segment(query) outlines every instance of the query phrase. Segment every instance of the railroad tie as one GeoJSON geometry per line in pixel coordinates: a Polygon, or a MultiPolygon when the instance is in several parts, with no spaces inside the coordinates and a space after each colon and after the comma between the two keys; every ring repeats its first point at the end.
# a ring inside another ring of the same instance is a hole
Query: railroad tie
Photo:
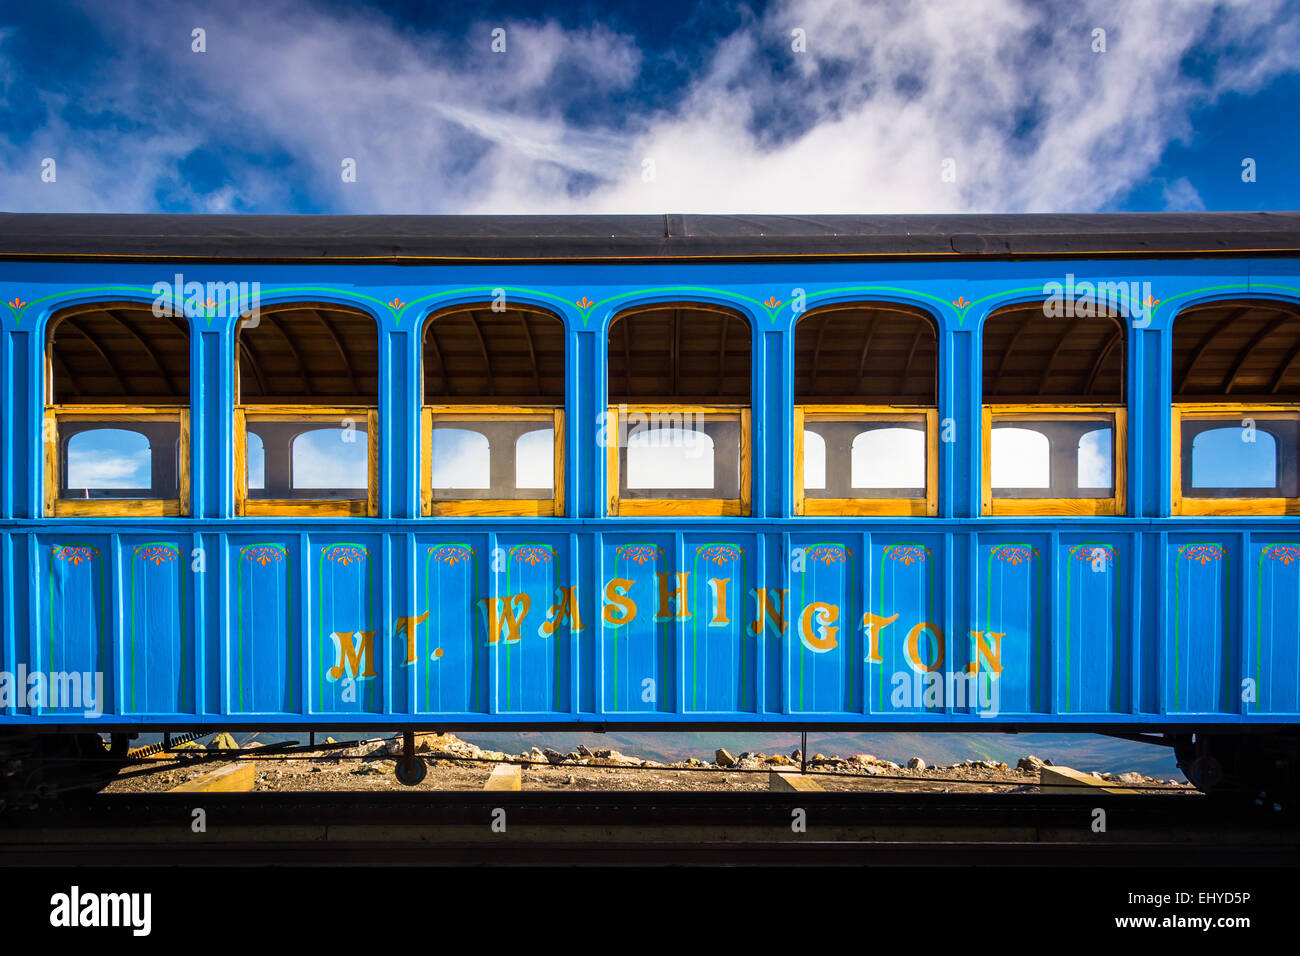
{"type": "Polygon", "coordinates": [[[517,764],[506,764],[502,763],[495,766],[488,777],[483,789],[487,791],[520,791],[522,787],[522,780],[521,767],[517,764]]]}

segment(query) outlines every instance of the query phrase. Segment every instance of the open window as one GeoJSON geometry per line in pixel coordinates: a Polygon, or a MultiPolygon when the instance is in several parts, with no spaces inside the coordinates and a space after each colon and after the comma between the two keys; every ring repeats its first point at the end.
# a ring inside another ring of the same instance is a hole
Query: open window
{"type": "Polygon", "coordinates": [[[1300,514],[1300,343],[1300,309],[1293,305],[1267,300],[1241,300],[1190,307],[1179,314],[1173,326],[1172,493],[1174,515],[1300,514]]]}
{"type": "Polygon", "coordinates": [[[235,480],[237,514],[244,515],[376,516],[377,512],[378,335],[375,320],[363,312],[334,305],[303,303],[261,308],[256,318],[242,318],[236,339],[235,480]]]}
{"type": "Polygon", "coordinates": [[[857,303],[820,308],[804,315],[795,327],[794,510],[799,515],[884,515],[929,516],[937,515],[937,338],[934,317],[918,309],[886,303],[857,303]]]}
{"type": "Polygon", "coordinates": [[[608,413],[602,430],[607,451],[608,510],[611,515],[748,515],[750,508],[750,330],[743,318],[732,310],[696,302],[633,308],[614,317],[608,337],[608,413]]]}
{"type": "Polygon", "coordinates": [[[564,514],[564,440],[565,332],[560,317],[538,308],[514,305],[501,310],[487,305],[459,306],[434,314],[426,324],[423,343],[423,430],[422,493],[424,514],[438,516],[559,516],[564,514]]]}
{"type": "Polygon", "coordinates": [[[55,315],[48,326],[46,345],[45,478],[45,513],[50,516],[180,516],[189,514],[189,330],[184,318],[160,316],[139,303],[100,303],[69,308],[55,315]]]}
{"type": "Polygon", "coordinates": [[[1123,515],[1125,511],[1125,327],[1119,319],[1090,302],[1073,302],[1067,316],[1037,303],[1009,307],[993,313],[984,324],[983,344],[983,513],[994,515],[1123,515]]]}

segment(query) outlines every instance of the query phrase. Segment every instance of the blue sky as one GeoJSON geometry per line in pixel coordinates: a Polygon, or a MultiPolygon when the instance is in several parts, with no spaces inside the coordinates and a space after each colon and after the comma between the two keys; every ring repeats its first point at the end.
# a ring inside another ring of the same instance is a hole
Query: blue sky
{"type": "Polygon", "coordinates": [[[49,1],[0,10],[0,208],[17,211],[344,212],[874,212],[1294,209],[1300,192],[1300,0],[1136,0],[1132,2],[973,0],[959,2],[607,3],[344,4],[315,0],[170,3],[49,1]],[[356,160],[356,182],[342,182],[343,160],[356,160]],[[1256,182],[1242,182],[1242,161],[1255,160],[1256,182]],[[205,30],[206,52],[192,51],[194,28],[205,30]],[[45,158],[55,160],[55,182],[40,180],[45,158]],[[496,29],[505,30],[505,52],[490,49],[496,29]],[[1095,51],[1097,29],[1105,30],[1105,51],[1095,51]]]}

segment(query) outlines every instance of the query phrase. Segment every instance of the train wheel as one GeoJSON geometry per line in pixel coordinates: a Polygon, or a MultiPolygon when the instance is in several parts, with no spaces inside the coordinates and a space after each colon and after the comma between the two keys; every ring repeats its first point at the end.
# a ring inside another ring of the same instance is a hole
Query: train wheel
{"type": "Polygon", "coordinates": [[[409,760],[399,757],[395,765],[395,774],[399,782],[406,786],[414,786],[420,783],[427,775],[427,766],[424,760],[414,757],[409,760]]]}
{"type": "Polygon", "coordinates": [[[1300,740],[1282,735],[1248,734],[1219,734],[1214,735],[1180,736],[1175,741],[1175,756],[1187,779],[1202,792],[1231,799],[1253,800],[1256,805],[1271,811],[1296,810],[1300,803],[1300,740]]]}

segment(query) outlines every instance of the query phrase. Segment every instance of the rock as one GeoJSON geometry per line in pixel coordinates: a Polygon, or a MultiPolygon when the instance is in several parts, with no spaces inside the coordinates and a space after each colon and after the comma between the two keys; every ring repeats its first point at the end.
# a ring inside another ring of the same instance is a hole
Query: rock
{"type": "Polygon", "coordinates": [[[526,755],[524,755],[527,760],[537,763],[547,763],[549,762],[543,752],[538,747],[532,747],[526,755]]]}
{"type": "Polygon", "coordinates": [[[576,783],[576,779],[574,775],[568,775],[565,781],[566,785],[572,785],[576,783]]]}
{"type": "Polygon", "coordinates": [[[335,739],[328,735],[323,742],[326,744],[334,744],[338,742],[335,739]]]}
{"type": "Polygon", "coordinates": [[[234,739],[229,733],[223,732],[214,736],[210,742],[208,749],[219,750],[232,750],[239,749],[234,739]]]}
{"type": "Polygon", "coordinates": [[[796,763],[801,762],[802,758],[802,751],[797,748],[791,752],[790,756],[790,760],[796,763]]]}
{"type": "Polygon", "coordinates": [[[204,746],[194,741],[186,741],[181,743],[173,745],[171,749],[174,750],[188,750],[203,751],[207,749],[204,746]]]}
{"type": "Polygon", "coordinates": [[[919,757],[915,756],[908,761],[907,766],[908,770],[913,770],[924,771],[927,767],[925,761],[919,757]]]}
{"type": "Polygon", "coordinates": [[[596,755],[591,750],[584,745],[579,744],[576,749],[577,753],[582,757],[591,757],[596,755]]]}
{"type": "Polygon", "coordinates": [[[877,763],[877,758],[870,754],[861,753],[852,755],[849,759],[850,763],[867,765],[877,763]]]}
{"type": "Polygon", "coordinates": [[[1129,784],[1140,784],[1144,782],[1144,778],[1141,774],[1134,772],[1127,772],[1121,774],[1116,778],[1119,782],[1129,784]]]}
{"type": "Polygon", "coordinates": [[[1032,774],[1036,774],[1040,772],[1045,763],[1034,755],[1031,754],[1020,758],[1017,764],[1017,770],[1032,774]]]}
{"type": "Polygon", "coordinates": [[[719,766],[725,768],[733,768],[736,764],[736,760],[726,749],[718,748],[715,753],[715,763],[719,766]]]}
{"type": "Polygon", "coordinates": [[[543,751],[545,758],[552,764],[559,764],[564,762],[567,756],[549,748],[543,751]]]}

